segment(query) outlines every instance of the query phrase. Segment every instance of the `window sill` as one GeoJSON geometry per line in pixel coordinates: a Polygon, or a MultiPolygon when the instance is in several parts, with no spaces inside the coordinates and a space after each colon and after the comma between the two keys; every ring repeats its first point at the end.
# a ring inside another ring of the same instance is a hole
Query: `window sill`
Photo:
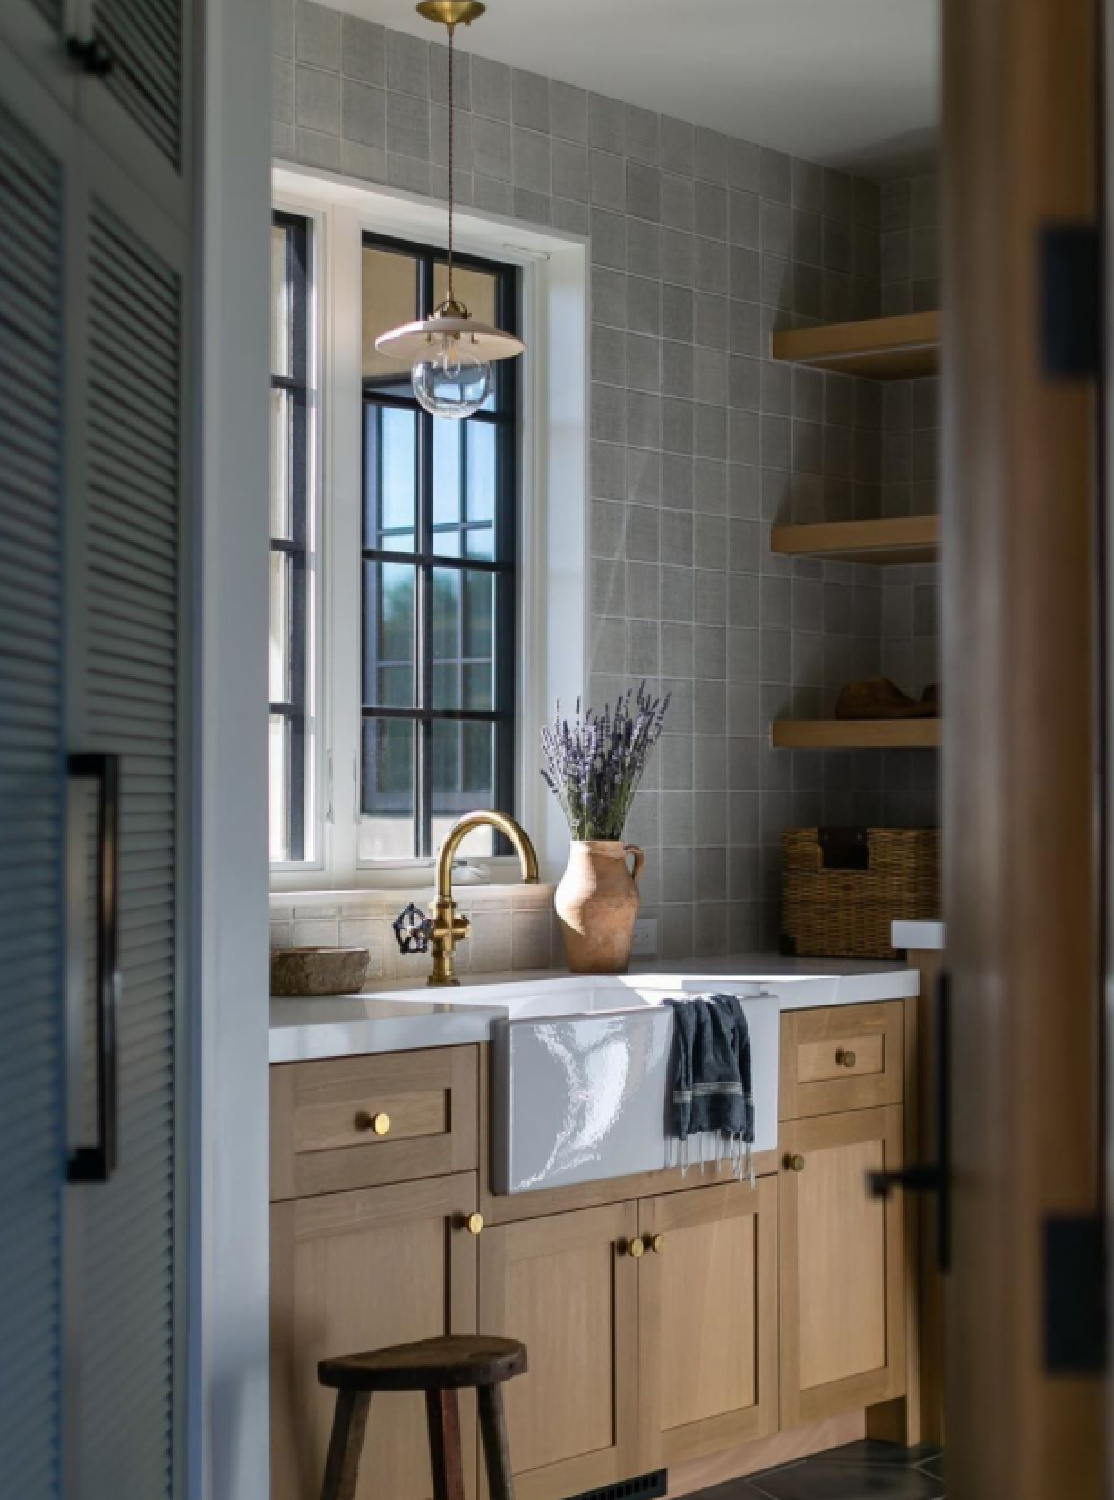
{"type": "MultiPolygon", "coordinates": [[[[350,881],[332,882],[321,868],[271,866],[270,895],[287,898],[335,900],[339,897],[354,897],[381,893],[392,895],[434,890],[436,859],[384,861],[357,869],[350,881]]],[[[453,889],[473,891],[492,889],[499,890],[522,884],[519,862],[514,855],[508,857],[461,859],[453,863],[453,889]]]]}

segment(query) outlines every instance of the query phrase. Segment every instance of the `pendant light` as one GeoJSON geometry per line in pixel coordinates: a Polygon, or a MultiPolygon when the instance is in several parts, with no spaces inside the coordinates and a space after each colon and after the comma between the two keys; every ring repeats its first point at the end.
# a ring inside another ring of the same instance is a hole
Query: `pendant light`
{"type": "Polygon", "coordinates": [[[473,318],[453,293],[454,161],[454,35],[457,24],[469,24],[484,13],[485,6],[477,0],[423,0],[415,9],[426,19],[446,26],[448,33],[449,72],[448,87],[448,222],[447,297],[429,317],[388,330],[375,339],[376,350],[389,356],[411,362],[413,391],[420,405],[435,416],[462,419],[479,410],[492,392],[494,362],[521,354],[525,347],[520,339],[473,318]]]}

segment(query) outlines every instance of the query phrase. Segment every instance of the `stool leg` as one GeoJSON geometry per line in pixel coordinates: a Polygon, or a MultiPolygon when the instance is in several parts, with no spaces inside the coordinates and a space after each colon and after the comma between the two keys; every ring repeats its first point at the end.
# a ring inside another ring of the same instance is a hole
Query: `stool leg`
{"type": "Polygon", "coordinates": [[[479,1415],[488,1479],[490,1500],[514,1500],[514,1486],[501,1390],[500,1384],[479,1387],[478,1393],[479,1415]]]}
{"type": "Polygon", "coordinates": [[[456,1389],[426,1391],[426,1401],[434,1500],[465,1500],[458,1402],[456,1389]]]}
{"type": "Polygon", "coordinates": [[[354,1500],[370,1402],[370,1393],[338,1391],[320,1500],[354,1500]]]}

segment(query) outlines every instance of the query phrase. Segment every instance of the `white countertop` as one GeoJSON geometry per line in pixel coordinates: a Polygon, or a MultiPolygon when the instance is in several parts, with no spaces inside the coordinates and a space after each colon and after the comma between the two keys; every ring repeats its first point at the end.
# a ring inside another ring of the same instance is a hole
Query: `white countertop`
{"type": "MultiPolygon", "coordinates": [[[[269,1062],[279,1063],[489,1041],[494,1023],[508,1017],[526,999],[533,1015],[544,1015],[548,997],[552,997],[555,1012],[569,1013],[569,1006],[594,985],[593,976],[570,976],[565,969],[469,977],[466,984],[451,990],[433,990],[412,980],[370,985],[357,995],[271,999],[269,1062]]],[[[707,990],[725,982],[746,985],[750,994],[768,993],[782,1009],[808,1008],[902,998],[919,994],[919,972],[898,963],[833,960],[786,959],[767,955],[741,955],[724,958],[636,964],[621,983],[630,989],[669,993],[675,980],[675,992],[707,990]]],[[[617,1008],[611,979],[608,1002],[587,1009],[617,1008]]]]}
{"type": "Polygon", "coordinates": [[[892,942],[894,947],[909,950],[943,950],[945,946],[945,927],[943,922],[935,921],[907,921],[895,921],[892,925],[892,942]]]}

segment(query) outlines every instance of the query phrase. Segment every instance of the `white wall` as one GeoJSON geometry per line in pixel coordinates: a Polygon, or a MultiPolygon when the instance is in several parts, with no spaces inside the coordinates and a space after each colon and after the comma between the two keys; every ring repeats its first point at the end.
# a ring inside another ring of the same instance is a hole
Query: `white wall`
{"type": "Polygon", "coordinates": [[[194,907],[198,925],[192,948],[195,1031],[191,1237],[188,1495],[209,1500],[266,1500],[269,1492],[267,1382],[268,1290],[268,1215],[266,709],[268,482],[268,289],[270,197],[270,0],[206,0],[199,4],[204,97],[197,255],[201,280],[195,354],[201,424],[196,469],[200,477],[196,621],[195,763],[198,779],[194,907]]]}

